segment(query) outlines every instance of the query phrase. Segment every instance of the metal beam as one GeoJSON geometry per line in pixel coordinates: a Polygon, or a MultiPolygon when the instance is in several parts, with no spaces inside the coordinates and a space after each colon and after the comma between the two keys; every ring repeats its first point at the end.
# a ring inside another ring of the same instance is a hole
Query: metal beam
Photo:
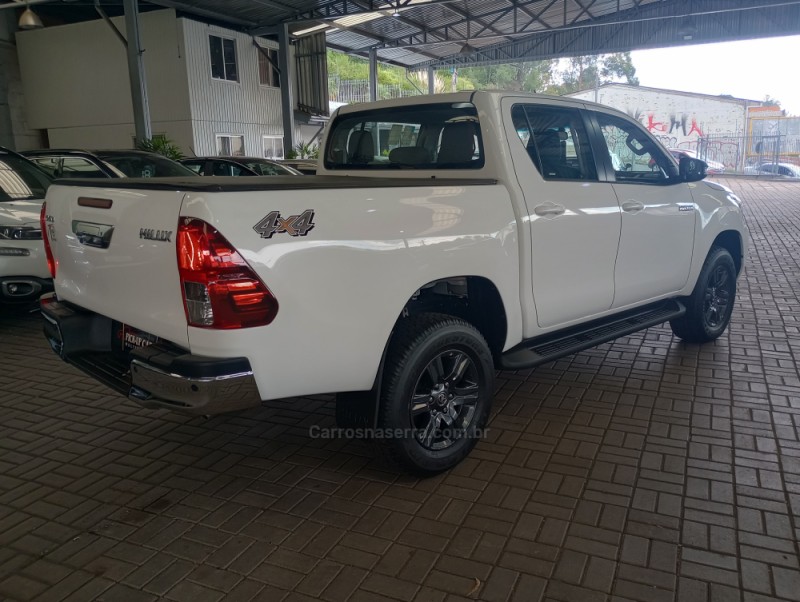
{"type": "Polygon", "coordinates": [[[138,0],[123,0],[127,38],[127,53],[136,142],[138,144],[153,137],[150,119],[147,89],[142,53],[139,26],[138,0]]]}
{"type": "Polygon", "coordinates": [[[424,69],[429,66],[442,67],[483,65],[615,52],[623,52],[638,49],[687,45],[679,35],[683,20],[688,16],[692,18],[697,30],[690,43],[705,43],[797,34],[800,29],[800,0],[773,0],[767,4],[753,0],[735,0],[721,7],[715,0],[663,0],[594,19],[522,37],[513,41],[480,48],[468,56],[452,56],[436,61],[430,61],[408,68],[412,70],[424,69]],[[770,19],[770,27],[763,25],[764,19],[770,19]]]}
{"type": "Polygon", "coordinates": [[[377,101],[378,72],[377,65],[377,50],[373,47],[369,52],[369,91],[370,101],[377,101]]]}
{"type": "Polygon", "coordinates": [[[290,46],[290,37],[288,29],[288,24],[284,24],[281,29],[278,36],[279,47],[278,54],[278,60],[280,68],[280,86],[283,130],[284,142],[284,154],[293,150],[295,145],[295,132],[293,86],[293,80],[291,67],[290,46]]]}
{"type": "Polygon", "coordinates": [[[427,69],[428,91],[431,95],[435,93],[435,69],[430,65],[427,69]]]}

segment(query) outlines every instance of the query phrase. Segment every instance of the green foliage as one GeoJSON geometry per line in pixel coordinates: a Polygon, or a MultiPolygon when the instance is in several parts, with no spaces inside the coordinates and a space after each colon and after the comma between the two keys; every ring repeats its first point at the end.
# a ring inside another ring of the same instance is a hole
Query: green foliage
{"type": "Polygon", "coordinates": [[[179,147],[164,136],[155,136],[154,138],[141,140],[137,145],[138,150],[159,154],[176,161],[185,158],[179,147]]]}
{"type": "Polygon", "coordinates": [[[300,142],[286,154],[286,159],[317,159],[319,156],[319,145],[316,143],[312,143],[300,142]]]}
{"type": "Polygon", "coordinates": [[[769,95],[770,94],[766,94],[763,101],[765,105],[781,107],[781,101],[769,95]]]}
{"type": "MultiPolygon", "coordinates": [[[[459,68],[457,74],[456,90],[475,89],[491,89],[545,93],[561,95],[588,89],[611,82],[621,82],[631,85],[640,85],[629,52],[548,60],[520,62],[482,67],[459,68]]],[[[369,76],[369,66],[367,60],[332,51],[328,51],[328,66],[329,74],[342,80],[367,80],[369,76]]],[[[427,75],[414,73],[407,77],[403,68],[378,64],[378,83],[398,85],[411,93],[419,89],[427,91],[427,75]]],[[[436,80],[434,86],[437,93],[452,90],[452,70],[443,68],[435,73],[436,80]]]]}

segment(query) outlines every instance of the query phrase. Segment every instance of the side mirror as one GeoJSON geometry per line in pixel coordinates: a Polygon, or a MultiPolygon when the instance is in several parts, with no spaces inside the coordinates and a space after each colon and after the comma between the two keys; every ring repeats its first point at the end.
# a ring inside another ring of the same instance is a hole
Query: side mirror
{"type": "Polygon", "coordinates": [[[680,158],[679,165],[679,172],[681,179],[686,182],[692,182],[699,181],[705,178],[707,174],[707,165],[704,161],[690,157],[684,156],[680,158]]]}

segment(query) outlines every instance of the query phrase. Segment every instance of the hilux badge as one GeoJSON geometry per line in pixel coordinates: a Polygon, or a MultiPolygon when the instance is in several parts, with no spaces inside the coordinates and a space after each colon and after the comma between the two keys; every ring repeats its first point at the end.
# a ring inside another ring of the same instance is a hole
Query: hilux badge
{"type": "Polygon", "coordinates": [[[169,230],[158,230],[150,228],[140,228],[139,235],[141,239],[158,241],[161,242],[171,242],[173,231],[169,230]]]}

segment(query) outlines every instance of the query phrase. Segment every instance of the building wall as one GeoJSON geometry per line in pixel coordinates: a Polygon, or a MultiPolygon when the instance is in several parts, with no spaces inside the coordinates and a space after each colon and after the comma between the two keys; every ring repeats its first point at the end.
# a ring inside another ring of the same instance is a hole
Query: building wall
{"type": "MultiPolygon", "coordinates": [[[[194,131],[193,150],[198,156],[217,154],[216,136],[220,134],[244,136],[245,154],[255,156],[263,156],[262,135],[283,136],[280,88],[259,85],[258,52],[250,35],[186,19],[180,19],[185,50],[193,131],[194,131]],[[209,34],[235,40],[239,83],[212,78],[209,39],[209,34]]],[[[278,48],[277,43],[259,38],[259,43],[268,48],[278,48]]]]}
{"type": "MultiPolygon", "coordinates": [[[[29,122],[32,127],[50,130],[50,146],[124,148],[132,147],[134,132],[132,106],[125,48],[105,22],[98,20],[16,33],[29,122]]],[[[140,27],[153,133],[163,133],[187,151],[193,143],[188,84],[186,74],[186,59],[180,40],[175,10],[164,10],[140,14],[140,27]]],[[[114,23],[124,32],[124,18],[113,18],[114,23]]]]}
{"type": "MultiPolygon", "coordinates": [[[[748,101],[740,99],[725,99],[687,93],[618,84],[600,86],[598,93],[598,102],[624,112],[637,119],[669,148],[695,148],[698,138],[723,135],[740,136],[745,134],[748,101]]],[[[591,101],[595,101],[595,90],[586,90],[569,96],[591,101]]]]}
{"type": "Polygon", "coordinates": [[[44,133],[31,127],[28,122],[17,50],[14,40],[17,15],[15,10],[2,10],[0,14],[0,145],[16,150],[28,150],[42,147],[44,143],[44,133]]]}

